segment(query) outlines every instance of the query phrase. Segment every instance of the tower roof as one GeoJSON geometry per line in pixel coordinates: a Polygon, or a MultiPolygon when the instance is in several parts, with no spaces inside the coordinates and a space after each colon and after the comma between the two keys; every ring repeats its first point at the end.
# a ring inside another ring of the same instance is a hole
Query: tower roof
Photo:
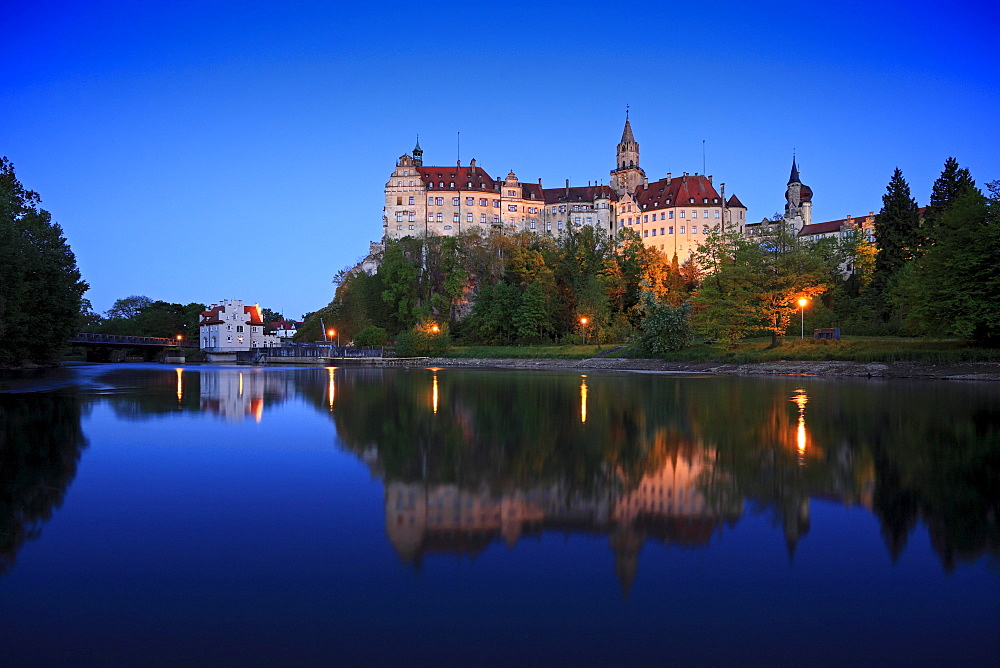
{"type": "Polygon", "coordinates": [[[630,142],[634,143],[635,141],[629,119],[627,114],[621,142],[622,143],[630,142]]]}
{"type": "Polygon", "coordinates": [[[417,135],[416,143],[414,149],[414,153],[422,152],[422,150],[419,143],[419,135],[417,135]]]}
{"type": "Polygon", "coordinates": [[[801,183],[799,173],[797,168],[796,161],[795,157],[793,155],[793,162],[791,167],[790,176],[788,184],[797,183],[801,183]]]}

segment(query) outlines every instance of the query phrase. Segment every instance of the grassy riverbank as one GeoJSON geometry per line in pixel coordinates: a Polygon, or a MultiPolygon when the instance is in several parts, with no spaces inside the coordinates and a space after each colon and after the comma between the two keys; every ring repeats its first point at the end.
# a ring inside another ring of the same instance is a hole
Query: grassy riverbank
{"type": "MultiPolygon", "coordinates": [[[[852,337],[837,341],[825,341],[788,339],[778,348],[769,348],[769,340],[761,339],[750,340],[733,348],[727,348],[719,344],[697,343],[682,351],[655,357],[666,361],[683,362],[715,362],[743,364],[782,361],[835,361],[882,362],[909,361],[931,364],[952,364],[981,361],[1000,362],[1000,349],[972,348],[960,340],[889,337],[852,337]]],[[[456,358],[532,359],[586,359],[605,353],[619,346],[606,344],[601,346],[593,345],[537,346],[471,346],[453,347],[446,356],[456,358]]],[[[609,358],[639,356],[627,347],[607,354],[609,358]]]]}

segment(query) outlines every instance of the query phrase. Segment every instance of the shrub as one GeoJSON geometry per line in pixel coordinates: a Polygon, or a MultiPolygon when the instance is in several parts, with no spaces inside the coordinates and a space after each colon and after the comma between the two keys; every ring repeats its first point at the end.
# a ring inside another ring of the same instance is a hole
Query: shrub
{"type": "Polygon", "coordinates": [[[374,326],[369,326],[364,329],[355,336],[354,341],[355,345],[362,346],[379,346],[384,345],[388,337],[386,330],[380,327],[374,326]]]}
{"type": "Polygon", "coordinates": [[[638,347],[643,353],[659,354],[681,350],[692,343],[692,330],[690,322],[690,303],[685,303],[677,308],[664,305],[657,304],[647,295],[646,314],[640,324],[640,331],[638,341],[638,347]]]}

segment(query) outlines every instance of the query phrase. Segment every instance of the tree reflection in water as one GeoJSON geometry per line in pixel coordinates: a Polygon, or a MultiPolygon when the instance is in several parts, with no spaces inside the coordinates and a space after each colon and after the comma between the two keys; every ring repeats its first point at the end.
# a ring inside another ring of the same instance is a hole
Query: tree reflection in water
{"type": "Polygon", "coordinates": [[[62,504],[66,492],[75,477],[79,458],[87,444],[80,427],[80,402],[76,394],[0,394],[0,574],[12,567],[18,551],[26,541],[40,537],[42,526],[62,504]]]}
{"type": "Polygon", "coordinates": [[[520,536],[551,529],[605,533],[616,556],[616,569],[626,590],[634,574],[637,552],[651,538],[676,546],[707,545],[713,535],[740,519],[746,503],[770,513],[783,532],[790,558],[809,529],[812,499],[866,507],[879,518],[890,554],[897,557],[919,518],[929,526],[933,546],[947,570],[960,561],[1000,555],[997,517],[1000,513],[1000,388],[986,385],[830,382],[787,379],[685,378],[526,372],[516,373],[482,370],[339,370],[337,374],[337,407],[332,413],[341,439],[385,478],[386,530],[402,560],[416,564],[435,551],[474,554],[498,539],[513,545],[520,536]]]}

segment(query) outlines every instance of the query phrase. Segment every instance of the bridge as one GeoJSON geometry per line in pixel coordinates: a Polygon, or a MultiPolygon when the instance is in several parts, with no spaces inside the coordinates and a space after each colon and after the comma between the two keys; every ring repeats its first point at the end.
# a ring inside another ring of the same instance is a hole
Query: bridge
{"type": "Polygon", "coordinates": [[[146,361],[153,361],[164,348],[194,347],[181,339],[110,334],[80,333],[68,339],[68,343],[85,348],[87,352],[87,361],[94,362],[117,362],[124,361],[130,357],[140,357],[146,361]]]}

